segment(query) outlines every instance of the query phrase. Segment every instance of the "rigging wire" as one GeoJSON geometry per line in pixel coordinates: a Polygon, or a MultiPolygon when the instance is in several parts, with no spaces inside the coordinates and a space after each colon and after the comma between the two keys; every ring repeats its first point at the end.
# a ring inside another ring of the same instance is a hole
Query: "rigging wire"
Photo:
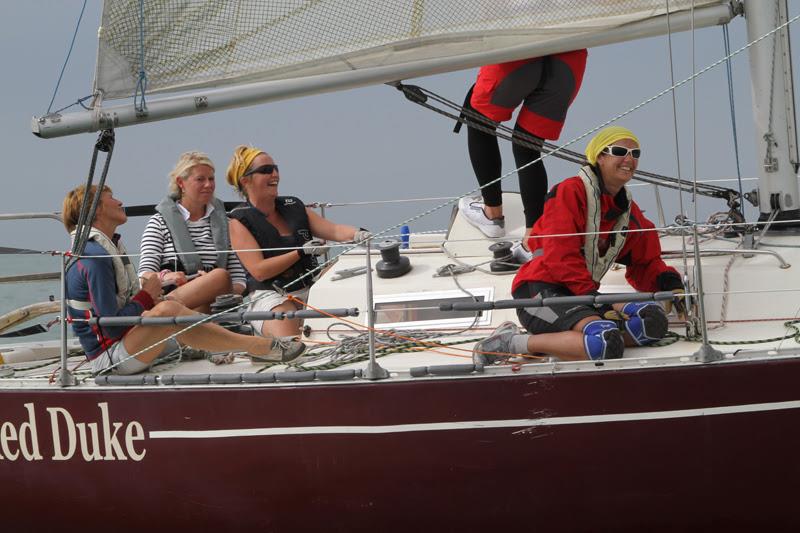
{"type": "MultiPolygon", "coordinates": [[[[666,0],[667,15],[666,19],[667,23],[668,52],[670,69],[670,83],[672,84],[671,95],[673,115],[673,127],[677,168],[677,178],[679,183],[683,183],[681,168],[680,145],[678,131],[677,106],[675,87],[674,65],[672,37],[670,18],[669,0],[666,0]]],[[[681,241],[683,268],[683,283],[688,286],[688,274],[689,270],[687,254],[686,233],[681,231],[681,241]]],[[[683,220],[685,221],[685,210],[683,197],[684,188],[679,188],[679,209],[683,220]]],[[[687,311],[690,307],[691,306],[687,306],[687,311]]]]}
{"type": "MultiPolygon", "coordinates": [[[[735,111],[732,63],[729,57],[726,61],[726,68],[731,116],[732,134],[734,149],[737,176],[740,199],[744,197],[740,161],[740,153],[739,149],[737,125],[735,111]]],[[[724,53],[727,57],[730,53],[730,38],[728,24],[722,26],[723,35],[724,53]]],[[[743,200],[740,204],[740,213],[745,220],[745,209],[743,200]]]]}
{"type": "MultiPolygon", "coordinates": [[[[693,75],[691,82],[692,122],[692,192],[693,212],[694,221],[699,220],[697,182],[697,132],[696,83],[696,79],[693,75]]],[[[696,72],[696,43],[695,20],[695,0],[692,0],[690,8],[691,22],[691,57],[692,73],[696,72]]]]}
{"type": "MultiPolygon", "coordinates": [[[[47,111],[47,115],[50,114],[55,99],[67,65],[71,55],[83,16],[87,2],[87,0],[84,0],[76,25],[67,54],[66,58],[63,64],[56,84],[47,111]]],[[[75,104],[71,104],[69,107],[75,104]]],[[[58,111],[64,111],[62,109],[58,111]]]]}
{"type": "MultiPolygon", "coordinates": [[[[523,132],[514,130],[500,123],[495,122],[479,113],[455,103],[429,90],[419,86],[395,82],[390,84],[403,92],[407,99],[425,108],[473,128],[519,145],[541,151],[542,147],[552,151],[546,154],[580,165],[586,164],[583,154],[567,149],[565,145],[558,146],[523,132]],[[430,104],[427,100],[431,100],[460,114],[456,115],[430,104]]],[[[690,189],[678,179],[668,176],[637,169],[634,178],[645,183],[677,190],[682,186],[687,193],[690,189]]],[[[700,194],[715,198],[724,199],[730,206],[740,201],[739,193],[732,189],[703,182],[700,194]]],[[[521,169],[515,169],[512,173],[521,169]]]]}

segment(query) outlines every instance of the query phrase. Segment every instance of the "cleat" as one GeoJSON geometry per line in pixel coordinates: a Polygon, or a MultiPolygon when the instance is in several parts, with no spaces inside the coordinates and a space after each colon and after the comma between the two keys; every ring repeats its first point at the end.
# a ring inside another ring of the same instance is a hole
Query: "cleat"
{"type": "Polygon", "coordinates": [[[471,197],[464,197],[459,200],[459,211],[470,224],[480,230],[486,237],[493,238],[503,237],[505,235],[504,218],[494,219],[488,219],[483,211],[484,203],[478,199],[471,197]]]}
{"type": "Polygon", "coordinates": [[[512,351],[510,347],[511,338],[519,332],[518,326],[512,322],[506,321],[493,331],[491,335],[482,341],[476,343],[473,349],[473,361],[476,366],[481,367],[497,364],[506,364],[512,355],[512,351]],[[494,353],[506,353],[508,356],[495,355],[494,353]],[[495,352],[493,353],[481,353],[483,352],[495,352]]]}
{"type": "Polygon", "coordinates": [[[273,341],[272,348],[269,354],[265,355],[250,355],[253,362],[281,362],[286,363],[294,360],[301,356],[305,350],[306,346],[303,342],[297,341],[292,337],[276,337],[273,341]]]}

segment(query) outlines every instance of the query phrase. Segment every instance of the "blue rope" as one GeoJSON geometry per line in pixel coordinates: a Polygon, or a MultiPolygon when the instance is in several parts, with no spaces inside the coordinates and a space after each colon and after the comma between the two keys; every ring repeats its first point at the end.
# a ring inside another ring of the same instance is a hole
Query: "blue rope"
{"type": "Polygon", "coordinates": [[[55,114],[57,114],[76,105],[80,105],[83,109],[88,110],[92,109],[84,104],[85,101],[95,97],[95,94],[91,94],[81,98],[70,104],[54,111],[55,114]]]}
{"type": "Polygon", "coordinates": [[[742,178],[741,173],[737,131],[735,114],[734,95],[734,89],[732,75],[732,65],[730,57],[730,38],[727,24],[722,25],[724,46],[724,52],[727,58],[726,63],[727,76],[731,116],[733,140],[734,145],[736,166],[739,190],[741,201],[740,209],[743,217],[745,216],[745,203],[743,193],[742,178]]]}
{"type": "Polygon", "coordinates": [[[49,105],[47,110],[47,114],[50,114],[55,98],[68,62],[71,54],[86,6],[87,0],[84,1],[75,29],[68,52],[59,76],[49,105]]]}
{"type": "Polygon", "coordinates": [[[137,112],[145,113],[147,108],[145,96],[147,85],[147,78],[144,66],[145,59],[144,44],[144,0],[140,0],[139,13],[140,19],[139,23],[140,51],[140,63],[139,76],[134,97],[134,105],[137,112]],[[139,101],[139,96],[141,93],[141,98],[139,101]]]}

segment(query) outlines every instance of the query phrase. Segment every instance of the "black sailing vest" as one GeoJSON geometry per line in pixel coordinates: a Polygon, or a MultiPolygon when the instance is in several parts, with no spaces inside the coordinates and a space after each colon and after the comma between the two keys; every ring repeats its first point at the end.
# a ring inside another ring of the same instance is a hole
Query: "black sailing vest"
{"type": "MultiPolygon", "coordinates": [[[[247,202],[238,206],[231,211],[229,216],[243,224],[252,234],[262,251],[263,257],[268,258],[286,254],[288,250],[269,250],[273,248],[302,247],[305,242],[313,239],[305,206],[299,198],[288,196],[278,196],[275,201],[277,211],[290,227],[291,234],[283,237],[262,212],[247,202]]],[[[274,290],[273,283],[288,291],[295,291],[312,285],[313,281],[309,275],[294,283],[290,283],[299,277],[316,268],[318,264],[315,257],[303,255],[300,260],[274,278],[258,281],[247,272],[247,286],[249,291],[258,290],[274,290]]]]}

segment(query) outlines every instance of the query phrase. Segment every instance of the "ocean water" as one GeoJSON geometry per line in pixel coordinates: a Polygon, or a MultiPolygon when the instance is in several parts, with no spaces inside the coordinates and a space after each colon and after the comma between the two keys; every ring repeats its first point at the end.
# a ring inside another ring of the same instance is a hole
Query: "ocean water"
{"type": "MultiPolygon", "coordinates": [[[[60,288],[58,279],[33,282],[0,283],[0,316],[26,305],[47,301],[51,298],[60,299],[60,288]]],[[[0,277],[35,273],[58,272],[60,268],[60,258],[46,255],[35,254],[0,254],[0,277]]],[[[49,332],[24,337],[0,338],[0,344],[59,339],[59,325],[54,325],[49,332]]],[[[38,323],[45,324],[58,315],[42,315],[11,329],[24,327],[38,323]]]]}

